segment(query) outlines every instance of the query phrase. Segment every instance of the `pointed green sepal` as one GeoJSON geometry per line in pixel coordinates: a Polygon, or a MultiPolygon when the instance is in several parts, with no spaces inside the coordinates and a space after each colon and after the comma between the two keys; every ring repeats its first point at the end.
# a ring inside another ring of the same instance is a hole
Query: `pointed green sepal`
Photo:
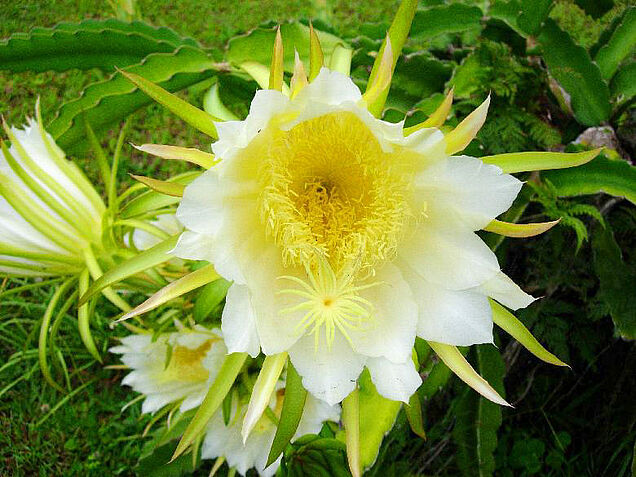
{"type": "Polygon", "coordinates": [[[195,128],[213,138],[217,140],[218,136],[214,122],[221,120],[181,99],[180,98],[141,76],[120,69],[120,73],[149,96],[164,106],[176,115],[195,128]]]}
{"type": "Polygon", "coordinates": [[[267,356],[264,361],[254,386],[243,422],[241,433],[244,445],[250,433],[261,417],[269,405],[271,397],[287,359],[287,352],[267,356]]]}
{"type": "Polygon", "coordinates": [[[181,160],[195,164],[207,169],[208,169],[215,165],[218,161],[213,154],[203,152],[195,148],[186,148],[177,146],[154,144],[144,144],[140,146],[133,145],[134,148],[140,151],[169,160],[181,160]]]}
{"type": "MultiPolygon", "coordinates": [[[[387,37],[390,41],[393,56],[391,71],[392,74],[403,47],[407,39],[418,4],[418,0],[403,0],[389,29],[387,37]]],[[[377,77],[380,73],[380,64],[384,55],[384,50],[388,41],[385,39],[379,51],[373,66],[369,79],[368,88],[375,83],[377,77]]],[[[381,115],[389,90],[388,86],[373,104],[368,106],[370,112],[377,117],[381,115]]]]}
{"type": "Polygon", "coordinates": [[[219,408],[234,383],[236,378],[240,372],[247,357],[247,353],[234,353],[226,356],[225,360],[194,417],[186,429],[171,459],[173,461],[187,450],[204,431],[207,424],[214,414],[219,408]]]}
{"type": "Polygon", "coordinates": [[[319,38],[314,29],[312,24],[310,22],[310,54],[309,52],[310,59],[310,63],[309,82],[313,81],[318,75],[321,69],[324,65],[324,56],[320,42],[319,38]]]}
{"type": "Polygon", "coordinates": [[[561,221],[558,220],[546,222],[522,224],[505,222],[494,219],[483,230],[501,235],[503,236],[515,238],[523,238],[537,236],[549,230],[561,221]]]}
{"type": "Polygon", "coordinates": [[[295,434],[302,417],[307,395],[307,392],[302,384],[302,379],[293,366],[290,359],[288,360],[286,376],[284,400],[278,425],[267,460],[266,467],[272,464],[282,453],[295,434]]]}
{"type": "Polygon", "coordinates": [[[405,411],[411,430],[417,435],[426,441],[426,435],[424,427],[422,410],[421,401],[417,392],[416,392],[410,397],[408,405],[405,406],[405,411]]]}
{"type": "Polygon", "coordinates": [[[127,313],[117,320],[119,322],[147,312],[160,306],[173,299],[220,278],[214,269],[213,265],[207,265],[171,283],[160,290],[145,301],[127,313]]]}
{"type": "Polygon", "coordinates": [[[273,90],[282,91],[284,75],[284,55],[283,44],[280,29],[278,26],[276,33],[272,56],[272,60],[270,68],[270,73],[268,85],[268,88],[273,90]]]}
{"type": "Polygon", "coordinates": [[[485,156],[480,158],[484,163],[498,166],[506,173],[513,173],[568,168],[578,166],[586,163],[592,160],[601,152],[602,148],[576,153],[546,152],[527,152],[509,153],[490,156],[485,156]]]}
{"type": "Polygon", "coordinates": [[[345,431],[345,441],[347,454],[347,458],[351,472],[353,477],[362,477],[362,467],[360,455],[360,413],[359,392],[357,387],[342,401],[342,420],[345,431]]]}
{"type": "Polygon", "coordinates": [[[181,184],[175,182],[171,182],[159,180],[145,176],[130,174],[132,178],[145,185],[149,188],[159,193],[175,197],[182,197],[184,192],[185,186],[181,184]]]}
{"type": "Polygon", "coordinates": [[[177,235],[163,241],[119,264],[110,269],[104,274],[99,277],[85,292],[81,294],[79,302],[80,306],[86,303],[90,298],[94,296],[105,288],[109,287],[119,282],[167,261],[174,257],[169,252],[176,246],[179,236],[177,235]]]}
{"type": "Polygon", "coordinates": [[[523,324],[511,313],[501,305],[493,300],[489,299],[493,315],[493,319],[494,323],[505,331],[516,340],[530,352],[538,358],[545,362],[559,366],[570,367],[544,348],[523,324]]]}
{"type": "Polygon", "coordinates": [[[429,341],[427,341],[430,346],[439,357],[455,374],[459,378],[484,397],[497,404],[513,407],[502,398],[490,385],[484,378],[480,376],[456,347],[451,345],[429,341]]]}

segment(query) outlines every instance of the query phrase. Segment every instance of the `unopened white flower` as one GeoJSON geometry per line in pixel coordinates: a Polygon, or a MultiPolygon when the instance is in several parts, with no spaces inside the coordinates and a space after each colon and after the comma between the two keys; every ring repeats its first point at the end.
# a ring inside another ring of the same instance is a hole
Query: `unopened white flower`
{"type": "Polygon", "coordinates": [[[155,336],[150,332],[145,334],[134,334],[121,339],[121,345],[109,349],[113,353],[121,354],[121,360],[132,371],[123,379],[122,384],[130,386],[136,391],[146,396],[142,405],[142,413],[153,413],[170,403],[181,401],[180,410],[184,412],[200,405],[224,360],[227,350],[218,330],[209,330],[201,326],[191,329],[183,329],[177,332],[165,333],[155,336]]]}
{"type": "Polygon", "coordinates": [[[422,128],[406,136],[402,123],[392,124],[372,117],[357,86],[345,75],[323,68],[317,78],[291,99],[276,90],[257,91],[246,120],[216,123],[219,139],[211,148],[221,162],[187,186],[176,216],[187,228],[174,252],[178,257],[209,260],[223,277],[232,281],[223,315],[222,328],[229,351],[271,355],[287,351],[309,392],[333,405],[353,391],[356,380],[366,365],[379,392],[389,399],[407,401],[421,382],[411,357],[415,336],[453,346],[492,342],[492,316],[488,296],[516,309],[533,301],[500,271],[496,256],[475,233],[509,208],[523,184],[512,176],[473,157],[448,155],[466,146],[455,147],[459,134],[472,138],[485,119],[488,101],[474,112],[470,121],[446,136],[437,128],[422,128]],[[477,128],[466,134],[463,128],[477,128]]]}
{"type": "MultiPolygon", "coordinates": [[[[178,234],[183,230],[183,226],[179,222],[174,213],[158,215],[157,218],[148,222],[151,227],[155,228],[159,231],[171,236],[178,234]]],[[[145,229],[137,228],[133,230],[132,238],[132,242],[138,250],[146,250],[162,241],[162,237],[157,234],[145,229]]]]}
{"type": "Polygon", "coordinates": [[[105,207],[99,195],[77,166],[66,159],[64,153],[43,128],[38,112],[38,120],[30,119],[23,129],[4,126],[11,145],[3,143],[0,153],[0,274],[40,276],[74,274],[85,268],[85,251],[91,244],[101,247],[102,219],[105,207]]]}
{"type": "MultiPolygon", "coordinates": [[[[226,427],[222,412],[218,410],[207,425],[206,435],[201,448],[201,455],[204,460],[224,456],[229,466],[236,469],[240,474],[245,475],[249,469],[255,467],[261,477],[268,477],[274,474],[280,465],[281,456],[266,469],[265,466],[276,431],[277,425],[266,412],[259,420],[244,444],[241,432],[242,423],[247,409],[247,399],[240,400],[234,396],[230,419],[226,427]]],[[[340,405],[332,406],[309,395],[308,394],[303,411],[303,414],[293,440],[305,434],[317,434],[325,421],[340,421],[340,405]]],[[[276,417],[280,417],[284,395],[283,382],[279,381],[276,392],[272,396],[270,403],[270,409],[276,417]]]]}

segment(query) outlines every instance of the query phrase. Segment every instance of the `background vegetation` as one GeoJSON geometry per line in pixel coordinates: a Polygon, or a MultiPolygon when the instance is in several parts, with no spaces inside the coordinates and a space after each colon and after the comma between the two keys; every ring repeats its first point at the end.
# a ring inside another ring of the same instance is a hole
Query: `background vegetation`
{"type": "MultiPolygon", "coordinates": [[[[519,315],[539,340],[573,368],[566,370],[542,364],[511,340],[501,337],[498,353],[486,345],[470,351],[470,356],[516,407],[511,409],[494,408],[445,371],[436,361],[420,356],[429,379],[419,392],[425,409],[427,441],[415,437],[402,414],[387,438],[371,475],[472,475],[623,476],[630,475],[636,434],[636,350],[615,325],[617,307],[630,305],[624,300],[636,290],[636,212],[632,203],[602,194],[560,198],[558,176],[553,187],[549,181],[528,183],[529,206],[515,212],[527,219],[564,217],[560,225],[541,238],[495,242],[494,237],[486,237],[496,249],[503,268],[526,290],[544,298],[519,315]]],[[[139,402],[121,410],[136,395],[120,387],[121,371],[104,370],[90,359],[76,334],[73,316],[62,317],[59,347],[66,359],[56,363],[62,376],[74,385],[73,393],[63,396],[42,382],[33,345],[50,289],[20,290],[27,282],[4,280],[0,290],[0,475],[132,475],[148,438],[143,435],[150,418],[140,416],[139,402]]],[[[446,87],[454,86],[457,98],[451,123],[462,117],[490,92],[493,98],[490,117],[470,152],[475,155],[535,149],[559,149],[575,140],[586,127],[561,109],[543,63],[526,50],[525,40],[497,19],[481,30],[413,39],[408,47],[415,54],[404,64],[387,118],[399,119],[415,102],[421,111],[432,110],[446,87]]],[[[154,2],[139,1],[143,18],[150,23],[167,26],[216,50],[219,59],[229,38],[265,22],[307,18],[324,20],[363,52],[375,48],[399,2],[395,1],[330,1],[327,15],[319,2],[285,1],[203,2],[199,0],[154,2]]],[[[99,69],[85,71],[0,73],[0,111],[10,124],[20,124],[32,111],[39,94],[45,118],[51,120],[61,103],[75,98],[88,84],[109,76],[99,69]]],[[[113,16],[104,3],[90,0],[28,1],[3,4],[0,13],[0,38],[38,26],[52,26],[59,22],[113,16]]],[[[581,46],[592,49],[606,29],[623,13],[629,2],[578,2],[559,0],[549,16],[581,46]]],[[[134,143],[163,142],[206,148],[206,139],[155,104],[133,116],[126,139],[134,143]]],[[[624,158],[632,157],[636,141],[636,112],[616,104],[609,122],[616,132],[614,148],[624,158]]],[[[127,172],[166,177],[186,166],[153,161],[127,146],[123,153],[122,180],[127,172]]],[[[98,307],[97,341],[107,348],[108,318],[115,313],[104,300],[98,307]]],[[[96,183],[99,175],[89,153],[78,153],[76,157],[96,183]]],[[[196,85],[182,95],[197,105],[210,83],[196,85]]],[[[353,76],[361,81],[367,74],[364,55],[359,58],[353,76]]],[[[113,147],[118,128],[104,134],[104,144],[113,147]]],[[[157,471],[156,475],[180,475],[175,468],[157,471]]],[[[196,472],[207,475],[210,463],[196,472]]]]}

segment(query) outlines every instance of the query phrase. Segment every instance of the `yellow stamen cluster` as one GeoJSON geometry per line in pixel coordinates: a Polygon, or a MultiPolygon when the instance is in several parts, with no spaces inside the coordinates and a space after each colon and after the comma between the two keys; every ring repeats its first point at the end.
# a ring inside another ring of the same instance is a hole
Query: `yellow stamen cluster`
{"type": "Polygon", "coordinates": [[[214,339],[210,339],[201,344],[200,346],[194,349],[178,345],[173,347],[168,365],[161,375],[167,381],[175,380],[192,382],[203,381],[208,378],[209,372],[203,365],[203,360],[215,341],[214,339]]]}
{"type": "Polygon", "coordinates": [[[412,216],[408,200],[410,177],[403,166],[398,154],[385,153],[371,131],[357,116],[348,111],[328,114],[302,122],[288,131],[275,131],[270,145],[265,149],[262,172],[263,190],[260,201],[260,212],[268,232],[280,247],[285,265],[298,265],[316,269],[318,256],[325,256],[336,274],[356,263],[359,271],[369,272],[374,266],[392,258],[412,216]]]}
{"type": "Polygon", "coordinates": [[[320,331],[324,325],[326,345],[330,348],[334,340],[337,328],[354,349],[354,344],[349,334],[350,330],[361,330],[365,324],[369,322],[373,315],[373,307],[372,303],[360,296],[358,292],[379,284],[378,282],[357,286],[353,284],[353,270],[344,271],[338,277],[325,258],[319,257],[317,271],[307,270],[308,283],[295,276],[283,276],[279,278],[295,282],[300,287],[281,290],[278,294],[301,297],[301,302],[282,310],[281,315],[306,311],[305,315],[298,321],[296,328],[299,334],[313,334],[315,347],[317,350],[320,343],[320,331]]]}

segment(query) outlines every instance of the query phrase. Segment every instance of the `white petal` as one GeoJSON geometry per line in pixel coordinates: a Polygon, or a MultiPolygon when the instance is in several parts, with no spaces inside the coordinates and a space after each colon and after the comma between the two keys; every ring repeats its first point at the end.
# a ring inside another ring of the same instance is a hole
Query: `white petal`
{"type": "Polygon", "coordinates": [[[459,229],[450,227],[433,220],[428,220],[423,222],[413,236],[404,242],[400,250],[401,259],[407,263],[422,277],[445,288],[459,290],[471,288],[478,286],[490,279],[498,273],[500,269],[495,255],[476,234],[459,229]]]}
{"type": "Polygon", "coordinates": [[[177,219],[186,227],[190,230],[203,234],[212,235],[216,234],[222,226],[223,220],[223,210],[221,201],[217,200],[211,200],[211,195],[218,196],[221,185],[217,171],[211,168],[185,187],[184,193],[176,213],[177,219]]]}
{"type": "Polygon", "coordinates": [[[255,315],[252,305],[247,286],[235,284],[229,288],[226,298],[226,303],[223,311],[222,320],[222,330],[226,345],[229,353],[242,352],[246,352],[251,356],[255,358],[260,352],[260,348],[259,339],[256,326],[255,315]]]}
{"type": "Polygon", "coordinates": [[[294,103],[302,103],[306,102],[319,103],[330,105],[338,105],[347,102],[357,103],[362,96],[360,91],[350,77],[339,72],[330,70],[323,67],[316,78],[297,95],[294,103]]]}
{"type": "Polygon", "coordinates": [[[356,381],[365,364],[365,357],[355,353],[340,332],[336,334],[330,350],[323,341],[315,350],[313,335],[307,335],[301,338],[289,351],[289,355],[295,368],[302,377],[303,386],[317,398],[325,401],[332,406],[341,401],[354,389],[356,381]]]}
{"type": "Polygon", "coordinates": [[[367,362],[367,367],[371,375],[372,380],[379,394],[388,399],[408,403],[409,399],[422,383],[422,379],[415,368],[413,361],[409,358],[406,362],[397,364],[383,358],[370,358],[367,362]]]}
{"type": "Polygon", "coordinates": [[[484,227],[497,216],[509,209],[523,185],[519,180],[508,174],[503,174],[499,167],[485,164],[477,158],[466,156],[450,157],[447,161],[442,161],[421,172],[416,178],[416,186],[418,190],[418,194],[427,204],[427,213],[448,219],[452,217],[457,219],[464,223],[473,230],[478,230],[484,227]]]}
{"type": "Polygon", "coordinates": [[[213,257],[212,250],[214,246],[214,237],[209,235],[200,234],[195,232],[186,231],[181,234],[175,247],[170,253],[180,258],[192,260],[201,260],[212,261],[213,257]]]}
{"type": "Polygon", "coordinates": [[[419,306],[419,319],[417,329],[417,335],[424,339],[453,345],[466,346],[481,343],[491,343],[493,339],[492,330],[493,326],[491,309],[486,296],[477,291],[471,290],[454,291],[446,289],[421,278],[416,273],[405,271],[405,275],[412,289],[419,306]]]}
{"type": "Polygon", "coordinates": [[[318,434],[322,427],[324,421],[331,421],[338,422],[340,419],[341,409],[339,404],[330,405],[323,401],[316,398],[309,393],[306,400],[301,420],[296,431],[294,438],[300,437],[306,434],[318,434]]]}
{"type": "Polygon", "coordinates": [[[212,145],[212,149],[217,158],[222,159],[221,168],[225,167],[222,162],[232,159],[238,152],[249,144],[259,132],[265,129],[272,117],[285,111],[289,103],[289,99],[280,92],[273,90],[258,90],[253,98],[247,118],[243,121],[231,121],[215,123],[219,137],[218,141],[212,145]]]}
{"type": "Polygon", "coordinates": [[[526,307],[537,299],[525,292],[506,275],[501,272],[480,286],[479,290],[502,304],[514,310],[526,307]]]}
{"type": "Polygon", "coordinates": [[[383,356],[397,364],[410,358],[415,339],[418,316],[418,311],[416,303],[410,288],[402,276],[398,268],[391,264],[387,264],[379,270],[377,275],[370,280],[378,284],[360,292],[361,297],[369,301],[374,305],[372,322],[363,325],[362,330],[349,332],[354,343],[356,352],[373,357],[383,356]]]}

